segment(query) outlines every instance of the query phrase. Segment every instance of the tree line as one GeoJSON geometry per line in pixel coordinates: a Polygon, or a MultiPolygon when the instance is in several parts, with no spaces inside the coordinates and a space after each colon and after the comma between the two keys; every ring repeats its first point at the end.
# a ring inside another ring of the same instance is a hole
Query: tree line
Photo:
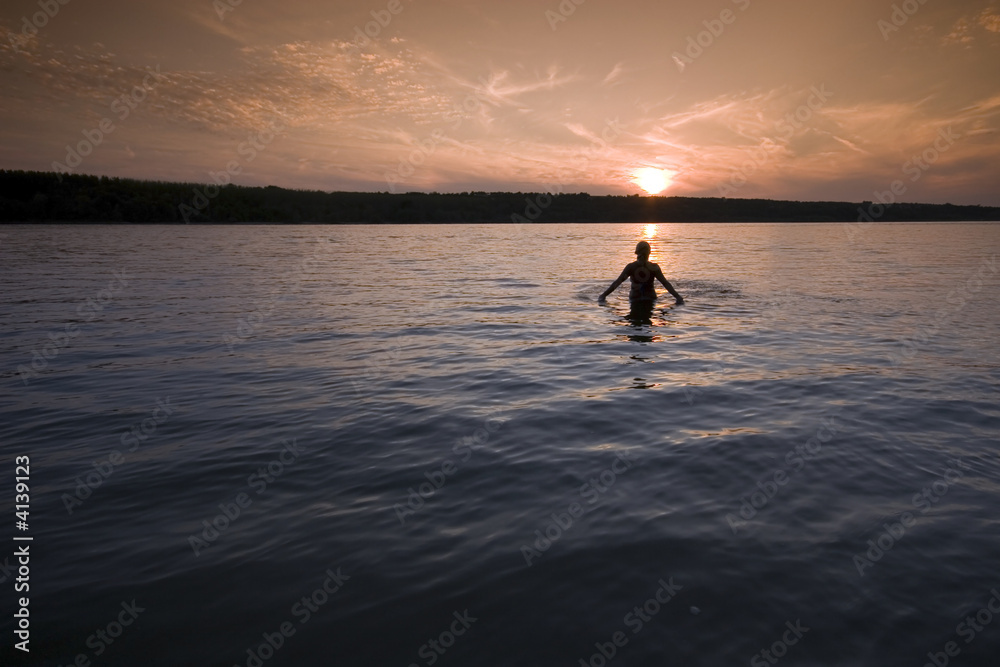
{"type": "Polygon", "coordinates": [[[681,197],[600,196],[580,193],[469,192],[445,193],[330,192],[295,190],[276,187],[219,186],[196,183],[172,183],[109,177],[0,169],[0,222],[161,223],[496,223],[673,222],[801,222],[1000,221],[1000,207],[866,202],[811,202],[746,199],[681,197]]]}

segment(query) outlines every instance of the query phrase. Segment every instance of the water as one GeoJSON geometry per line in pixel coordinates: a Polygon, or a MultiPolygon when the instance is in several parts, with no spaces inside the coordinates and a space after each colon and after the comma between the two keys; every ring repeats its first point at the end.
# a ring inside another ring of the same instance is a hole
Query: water
{"type": "MultiPolygon", "coordinates": [[[[998,290],[1000,226],[988,224],[874,225],[658,225],[548,226],[7,226],[2,242],[2,447],[5,479],[13,480],[16,455],[30,455],[30,531],[30,549],[31,655],[12,650],[13,574],[4,570],[4,664],[69,665],[80,656],[96,665],[603,665],[674,664],[923,665],[932,654],[960,665],[993,665],[1000,650],[998,563],[1000,553],[998,290]],[[647,321],[629,318],[626,286],[600,306],[594,298],[617,276],[637,239],[646,239],[687,305],[663,297],[647,321]]],[[[3,514],[13,527],[13,483],[3,483],[3,514]]]]}

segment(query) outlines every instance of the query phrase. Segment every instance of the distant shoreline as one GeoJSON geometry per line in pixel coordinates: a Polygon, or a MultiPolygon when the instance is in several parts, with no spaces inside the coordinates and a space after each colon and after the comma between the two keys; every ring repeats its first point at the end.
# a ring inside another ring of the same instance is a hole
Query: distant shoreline
{"type": "Polygon", "coordinates": [[[879,222],[969,222],[1000,221],[1000,207],[942,204],[883,204],[879,202],[822,202],[657,196],[506,192],[430,193],[407,193],[321,192],[268,187],[157,182],[83,175],[61,175],[56,173],[0,170],[0,223],[111,224],[405,224],[642,223],[765,222],[813,223],[830,222],[869,224],[879,222]]]}

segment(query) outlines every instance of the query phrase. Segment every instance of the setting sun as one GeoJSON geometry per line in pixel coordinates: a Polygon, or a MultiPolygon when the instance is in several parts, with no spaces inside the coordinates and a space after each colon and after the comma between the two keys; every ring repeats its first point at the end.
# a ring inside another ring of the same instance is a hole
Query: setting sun
{"type": "Polygon", "coordinates": [[[660,193],[668,187],[671,183],[669,174],[666,170],[649,167],[637,169],[633,173],[633,177],[632,181],[649,194],[652,195],[660,193]]]}

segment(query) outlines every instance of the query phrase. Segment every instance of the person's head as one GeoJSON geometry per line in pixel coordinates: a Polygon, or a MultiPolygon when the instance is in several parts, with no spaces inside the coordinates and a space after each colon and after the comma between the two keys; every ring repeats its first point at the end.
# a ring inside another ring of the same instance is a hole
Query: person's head
{"type": "Polygon", "coordinates": [[[645,260],[649,257],[651,250],[649,243],[645,241],[641,241],[637,243],[635,249],[635,253],[639,259],[645,260]]]}

